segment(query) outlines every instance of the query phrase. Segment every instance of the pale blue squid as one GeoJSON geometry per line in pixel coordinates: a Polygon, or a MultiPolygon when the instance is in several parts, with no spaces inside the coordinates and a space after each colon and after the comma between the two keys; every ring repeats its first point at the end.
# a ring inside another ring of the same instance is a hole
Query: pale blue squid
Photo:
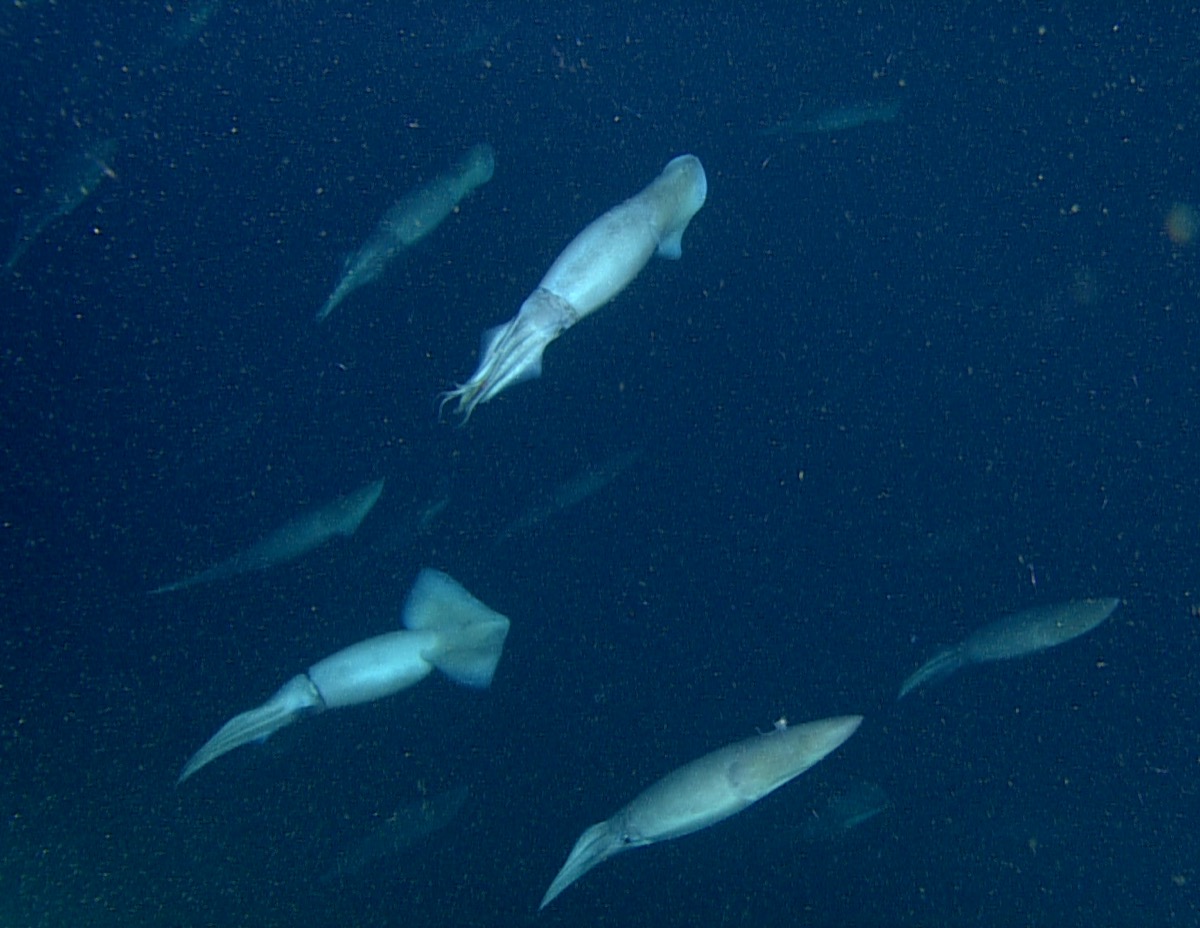
{"type": "Polygon", "coordinates": [[[179,777],[180,784],[215,759],[245,744],[262,740],[304,716],[330,709],[359,704],[390,696],[419,682],[437,668],[458,683],[484,689],[491,683],[510,624],[507,618],[487,607],[446,574],[428,568],[421,572],[407,600],[403,615],[404,630],[383,634],[352,645],[320,661],[287,682],[267,702],[230,720],[187,762],[179,777]]]}
{"type": "Polygon", "coordinates": [[[441,405],[456,399],[455,411],[465,423],[475,408],[514,384],[540,376],[544,348],[567,329],[614,298],[638,275],[654,253],[673,260],[681,257],[681,238],[694,214],[704,205],[707,193],[707,178],[698,157],[683,154],[669,162],[659,176],[639,193],[597,218],[569,243],[512,320],[483,334],[480,365],[468,381],[441,395],[441,405]]]}
{"type": "Polygon", "coordinates": [[[649,787],[609,819],[585,829],[543,897],[539,909],[545,907],[574,882],[602,862],[625,851],[697,832],[736,814],[797,777],[841,746],[859,727],[863,717],[855,715],[828,718],[791,727],[781,718],[773,731],[722,747],[673,771],[649,787]]]}

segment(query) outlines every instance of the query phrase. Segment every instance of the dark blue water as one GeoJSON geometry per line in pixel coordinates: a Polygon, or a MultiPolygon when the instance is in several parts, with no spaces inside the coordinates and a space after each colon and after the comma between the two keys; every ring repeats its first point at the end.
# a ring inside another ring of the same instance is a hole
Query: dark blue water
{"type": "Polygon", "coordinates": [[[675,766],[788,716],[793,722],[851,712],[868,717],[853,740],[802,779],[713,830],[625,855],[594,870],[536,919],[546,925],[1195,925],[1197,860],[1199,470],[1200,249],[1163,233],[1174,204],[1198,206],[1196,12],[1178,4],[1133,4],[1122,14],[990,5],[918,12],[848,5],[293,3],[218,7],[193,36],[166,5],[28,3],[0,10],[7,83],[0,105],[0,239],[8,243],[60,162],[99,139],[118,139],[110,178],[35,241],[2,286],[0,321],[0,922],[6,925],[506,925],[527,923],[578,834],[675,766]],[[623,295],[548,349],[542,379],[507,391],[459,429],[437,419],[436,395],[471,374],[480,332],[511,317],[569,238],[687,151],[704,161],[710,196],[686,234],[681,262],[653,261],[623,295]],[[420,567],[444,569],[513,622],[493,688],[470,692],[438,676],[386,702],[324,715],[222,758],[177,790],[180,766],[222,723],[322,656],[391,627],[420,567]],[[496,148],[496,175],[420,246],[318,328],[311,318],[385,208],[483,140],[496,148]],[[1094,594],[1125,599],[1106,626],[1049,654],[969,670],[895,704],[898,683],[937,648],[1008,612],[1094,594]],[[381,476],[388,487],[360,531],[290,565],[161,598],[145,591],[217,562],[296,515],[381,476]],[[345,879],[318,880],[371,826],[419,798],[467,785],[471,797],[450,827],[345,879]],[[821,792],[857,779],[881,785],[892,806],[836,842],[798,840],[821,792]],[[561,481],[634,448],[638,462],[592,498],[496,545],[501,529],[561,481]],[[900,100],[896,120],[794,138],[760,134],[800,113],[900,100]],[[445,511],[421,532],[420,512],[444,499],[445,511]]]}

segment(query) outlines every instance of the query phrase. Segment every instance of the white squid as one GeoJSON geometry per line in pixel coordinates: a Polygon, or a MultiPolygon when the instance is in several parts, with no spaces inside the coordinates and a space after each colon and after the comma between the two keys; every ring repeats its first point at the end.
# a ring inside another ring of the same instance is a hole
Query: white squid
{"type": "Polygon", "coordinates": [[[437,668],[459,683],[480,688],[490,686],[509,627],[509,620],[480,602],[449,576],[431,569],[421,571],[404,608],[404,629],[358,642],[322,660],[284,684],[267,702],[230,720],[190,758],[179,777],[180,784],[220,756],[253,741],[261,741],[305,715],[383,698],[417,683],[437,668]]]}
{"type": "Polygon", "coordinates": [[[485,333],[478,368],[468,381],[441,395],[442,405],[457,399],[455,411],[465,422],[478,404],[485,403],[513,384],[539,376],[544,348],[567,329],[611,300],[636,277],[654,253],[677,260],[681,254],[681,238],[691,219],[704,203],[707,195],[707,178],[698,157],[684,154],[670,161],[658,177],[646,188],[592,222],[566,247],[512,320],[485,333]]]}

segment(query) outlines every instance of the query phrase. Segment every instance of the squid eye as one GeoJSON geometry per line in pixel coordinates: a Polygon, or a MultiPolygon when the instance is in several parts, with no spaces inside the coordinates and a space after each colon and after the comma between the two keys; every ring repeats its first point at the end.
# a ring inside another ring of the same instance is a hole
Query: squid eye
{"type": "Polygon", "coordinates": [[[620,837],[621,843],[625,845],[629,845],[633,843],[633,839],[631,835],[627,833],[622,833],[620,837]]]}

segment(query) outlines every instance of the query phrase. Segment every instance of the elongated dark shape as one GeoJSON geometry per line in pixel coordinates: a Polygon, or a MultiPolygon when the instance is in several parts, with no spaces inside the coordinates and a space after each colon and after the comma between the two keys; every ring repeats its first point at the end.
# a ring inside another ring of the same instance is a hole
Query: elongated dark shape
{"type": "Polygon", "coordinates": [[[1073,601],[1051,606],[1038,607],[1007,616],[980,629],[958,644],[940,651],[907,679],[900,689],[898,698],[902,698],[918,686],[943,677],[966,665],[1010,659],[1051,648],[1085,634],[1106,620],[1120,603],[1119,598],[1099,598],[1073,601]]]}

